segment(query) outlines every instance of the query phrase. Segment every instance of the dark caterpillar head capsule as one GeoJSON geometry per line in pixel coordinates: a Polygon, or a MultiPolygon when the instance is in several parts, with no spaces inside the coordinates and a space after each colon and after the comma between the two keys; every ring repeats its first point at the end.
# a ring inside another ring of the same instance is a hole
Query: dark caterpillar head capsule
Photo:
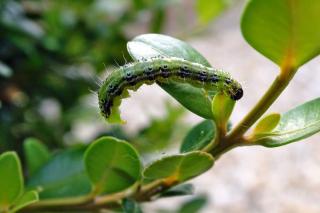
{"type": "Polygon", "coordinates": [[[230,93],[230,97],[231,99],[236,101],[242,98],[243,94],[243,89],[241,88],[237,88],[231,95],[230,93]]]}

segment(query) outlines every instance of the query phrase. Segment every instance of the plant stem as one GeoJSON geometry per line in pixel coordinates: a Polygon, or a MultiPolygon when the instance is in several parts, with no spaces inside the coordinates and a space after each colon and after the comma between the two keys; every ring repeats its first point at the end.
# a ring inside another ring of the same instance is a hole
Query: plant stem
{"type": "Polygon", "coordinates": [[[226,138],[226,142],[231,142],[237,140],[237,139],[242,137],[251,126],[264,114],[285,89],[295,74],[296,73],[296,69],[288,67],[287,68],[283,68],[272,84],[263,96],[258,102],[252,109],[234,129],[228,134],[226,138]]]}

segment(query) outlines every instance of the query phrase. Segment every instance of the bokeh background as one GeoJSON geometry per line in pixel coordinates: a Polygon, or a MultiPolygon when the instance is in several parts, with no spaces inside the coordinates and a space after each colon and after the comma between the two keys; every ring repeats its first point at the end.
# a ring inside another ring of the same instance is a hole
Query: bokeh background
{"type": "MultiPolygon", "coordinates": [[[[108,71],[131,60],[126,51],[126,42],[139,34],[148,33],[163,33],[185,40],[203,54],[213,66],[227,71],[244,86],[245,95],[237,104],[231,119],[235,123],[241,119],[250,108],[259,98],[277,74],[279,68],[248,45],[241,35],[239,24],[244,1],[228,0],[153,0],[138,0],[52,1],[46,0],[36,1],[26,0],[22,1],[2,0],[0,4],[0,152],[7,150],[16,150],[23,156],[21,149],[24,139],[31,136],[39,139],[53,150],[61,149],[80,143],[89,143],[100,135],[112,135],[126,139],[134,144],[144,156],[145,163],[176,151],[187,130],[202,119],[185,110],[172,98],[156,85],[144,86],[129,99],[124,100],[121,106],[122,115],[128,122],[122,127],[108,125],[100,118],[95,91],[108,71]],[[207,4],[216,5],[208,9],[207,4]]],[[[206,196],[207,204],[200,212],[288,212],[307,213],[320,212],[320,141],[317,135],[306,140],[279,148],[249,147],[238,148],[229,152],[217,161],[213,169],[191,181],[195,186],[195,195],[206,196]]],[[[303,66],[287,89],[269,111],[281,113],[320,95],[320,59],[318,58],[303,66]]],[[[167,198],[143,205],[146,212],[173,211],[193,196],[187,196],[179,198],[167,198]]]]}

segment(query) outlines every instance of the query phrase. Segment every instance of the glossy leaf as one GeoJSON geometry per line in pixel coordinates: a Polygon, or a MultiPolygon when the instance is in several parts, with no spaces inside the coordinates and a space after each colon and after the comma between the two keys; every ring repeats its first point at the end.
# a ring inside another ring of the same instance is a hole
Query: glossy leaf
{"type": "Polygon", "coordinates": [[[27,191],[29,192],[25,192],[17,201],[16,200],[12,208],[9,212],[10,213],[12,213],[16,212],[21,209],[25,207],[38,201],[39,199],[38,193],[35,191],[27,191]]]}
{"type": "Polygon", "coordinates": [[[320,1],[310,0],[250,0],[243,14],[241,26],[243,35],[250,45],[265,56],[280,66],[285,66],[298,67],[320,54],[320,1]]]}
{"type": "Polygon", "coordinates": [[[146,182],[154,180],[163,179],[167,179],[165,180],[173,183],[177,183],[185,181],[199,175],[203,173],[212,167],[214,161],[211,155],[204,152],[197,151],[191,152],[184,154],[176,155],[165,157],[152,163],[152,164],[145,168],[144,173],[144,177],[146,182]]]}
{"type": "Polygon", "coordinates": [[[192,184],[182,184],[171,188],[168,190],[162,193],[161,193],[160,197],[170,197],[177,196],[192,195],[194,192],[194,188],[192,184]]]}
{"type": "Polygon", "coordinates": [[[31,175],[44,165],[50,158],[50,154],[46,146],[45,146],[38,140],[34,138],[29,138],[24,141],[23,147],[29,174],[30,175],[31,175]]]}
{"type": "Polygon", "coordinates": [[[215,123],[211,120],[205,120],[193,127],[188,133],[184,139],[181,146],[180,151],[181,152],[183,153],[198,150],[200,150],[204,148],[215,138],[216,134],[216,128],[215,123]]]}
{"type": "MultiPolygon", "coordinates": [[[[172,37],[158,34],[145,34],[137,37],[127,44],[127,48],[130,54],[134,60],[138,60],[144,58],[148,58],[158,56],[160,55],[168,57],[178,57],[183,58],[189,61],[196,62],[202,64],[206,66],[211,66],[208,62],[201,54],[188,44],[172,37]]],[[[202,117],[207,118],[212,118],[211,109],[210,97],[203,89],[194,87],[188,84],[171,82],[169,83],[161,83],[160,86],[173,97],[185,107],[196,114],[202,117]]],[[[209,94],[213,93],[215,92],[213,91],[209,94]]]]}
{"type": "Polygon", "coordinates": [[[111,137],[102,137],[93,142],[87,150],[85,154],[85,165],[87,173],[94,187],[95,192],[98,194],[112,193],[120,191],[125,189],[133,185],[140,178],[140,174],[141,168],[139,156],[136,150],[128,143],[124,141],[111,137]]]}
{"type": "Polygon", "coordinates": [[[83,146],[79,147],[73,148],[61,152],[52,157],[48,162],[29,179],[28,184],[28,188],[37,189],[41,189],[39,195],[41,199],[58,198],[70,197],[84,195],[88,194],[91,190],[91,185],[89,180],[86,174],[83,163],[83,158],[84,152],[86,147],[83,146]]]}
{"type": "Polygon", "coordinates": [[[269,147],[275,147],[285,145],[308,137],[320,131],[320,98],[319,98],[312,101],[308,102],[293,109],[282,115],[279,123],[275,130],[270,133],[258,135],[256,135],[257,139],[256,143],[269,147]]]}
{"type": "Polygon", "coordinates": [[[270,114],[261,119],[255,127],[253,131],[253,134],[257,134],[271,132],[278,124],[280,120],[281,116],[281,115],[277,113],[273,113],[271,114],[270,114]]]}
{"type": "Polygon", "coordinates": [[[3,210],[8,209],[11,204],[22,194],[23,190],[23,179],[21,166],[20,161],[16,153],[14,152],[6,152],[1,155],[0,156],[0,213],[2,209],[3,210]]]}

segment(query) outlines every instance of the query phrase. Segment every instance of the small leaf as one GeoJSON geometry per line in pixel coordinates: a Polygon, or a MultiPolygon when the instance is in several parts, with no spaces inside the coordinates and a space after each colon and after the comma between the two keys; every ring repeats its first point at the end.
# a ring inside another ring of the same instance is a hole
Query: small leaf
{"type": "Polygon", "coordinates": [[[14,152],[6,152],[1,155],[0,156],[0,212],[5,210],[8,209],[11,204],[22,194],[23,190],[23,179],[21,166],[20,161],[16,153],[14,152]]]}
{"type": "Polygon", "coordinates": [[[142,213],[142,211],[138,203],[131,199],[124,199],[122,204],[123,206],[123,212],[126,213],[142,213]]]}
{"type": "MultiPolygon", "coordinates": [[[[210,67],[210,65],[208,62],[201,54],[188,44],[182,41],[169,36],[162,35],[158,34],[145,34],[134,38],[131,42],[128,42],[127,47],[129,53],[134,60],[139,60],[143,58],[149,58],[159,56],[159,55],[167,57],[178,57],[210,67]]],[[[188,84],[180,83],[171,82],[167,83],[161,83],[160,86],[173,97],[185,107],[196,114],[202,117],[207,118],[212,118],[211,110],[211,106],[210,99],[203,89],[194,87],[188,84]]],[[[210,91],[210,94],[215,92],[214,91],[210,91]]]]}
{"type": "Polygon", "coordinates": [[[87,173],[91,181],[94,186],[94,189],[97,194],[104,193],[112,193],[116,192],[121,191],[133,185],[140,177],[141,165],[138,153],[130,144],[124,141],[111,137],[102,137],[93,142],[87,150],[85,154],[85,165],[87,173]]]}
{"type": "Polygon", "coordinates": [[[170,197],[177,196],[192,195],[194,192],[194,188],[192,184],[182,184],[171,188],[168,190],[162,193],[161,193],[160,197],[170,197]]]}
{"type": "Polygon", "coordinates": [[[21,209],[38,201],[39,199],[38,193],[35,191],[29,191],[25,193],[14,203],[12,210],[9,211],[9,213],[13,213],[16,212],[21,209]]]}
{"type": "Polygon", "coordinates": [[[260,120],[254,129],[253,132],[254,135],[257,134],[271,132],[278,124],[280,120],[281,116],[279,113],[273,113],[266,116],[260,120]]]}
{"type": "Polygon", "coordinates": [[[41,189],[39,195],[41,199],[58,198],[71,197],[83,195],[87,195],[91,191],[91,187],[89,179],[86,174],[83,163],[83,157],[86,146],[81,146],[62,151],[54,156],[39,170],[29,179],[27,186],[32,189],[41,189]]]}
{"type": "Polygon", "coordinates": [[[308,137],[320,131],[320,98],[313,100],[297,107],[293,109],[282,115],[279,123],[275,130],[270,133],[256,135],[257,139],[254,143],[260,144],[267,147],[275,147],[285,145],[308,137]]]}
{"type": "Polygon", "coordinates": [[[205,120],[198,124],[190,130],[184,139],[181,146],[180,151],[181,152],[183,153],[198,150],[200,150],[204,148],[215,138],[216,134],[216,130],[215,123],[211,120],[205,120]]]}
{"type": "Polygon", "coordinates": [[[50,158],[50,154],[46,146],[45,146],[38,140],[34,138],[29,138],[24,141],[24,142],[23,146],[27,165],[28,170],[30,175],[34,174],[37,170],[43,166],[50,158]]]}
{"type": "Polygon", "coordinates": [[[227,96],[222,93],[220,93],[215,95],[212,101],[212,111],[213,117],[217,126],[222,130],[227,131],[227,127],[229,118],[233,110],[235,103],[235,101],[231,99],[227,96]]]}
{"type": "Polygon", "coordinates": [[[191,152],[185,154],[175,155],[163,158],[152,163],[152,164],[145,168],[144,173],[144,177],[146,182],[161,179],[165,179],[170,182],[177,183],[185,181],[199,175],[203,173],[212,167],[214,161],[211,155],[204,152],[197,151],[191,152]]]}
{"type": "Polygon", "coordinates": [[[197,213],[205,206],[207,202],[207,198],[203,196],[199,196],[199,197],[194,198],[182,204],[182,205],[178,211],[176,212],[181,213],[197,213]]]}
{"type": "Polygon", "coordinates": [[[320,52],[320,1],[308,0],[250,0],[244,12],[242,19],[241,27],[243,35],[250,45],[265,56],[280,66],[287,66],[297,68],[318,55],[320,52]]]}

